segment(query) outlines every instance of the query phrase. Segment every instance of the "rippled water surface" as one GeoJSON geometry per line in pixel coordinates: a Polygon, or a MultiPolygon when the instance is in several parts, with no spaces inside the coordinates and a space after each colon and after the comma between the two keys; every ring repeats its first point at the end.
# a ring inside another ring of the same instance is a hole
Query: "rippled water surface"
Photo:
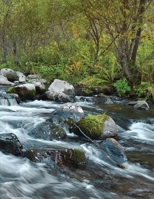
{"type": "Polygon", "coordinates": [[[15,133],[25,149],[34,148],[42,148],[46,147],[51,148],[81,148],[85,153],[87,160],[86,166],[75,168],[70,168],[66,166],[54,166],[47,163],[36,163],[32,162],[26,158],[20,157],[16,157],[12,155],[6,155],[0,152],[0,199],[104,199],[120,199],[118,198],[128,199],[139,198],[154,199],[154,108],[151,104],[149,111],[139,111],[125,105],[109,105],[95,104],[92,100],[84,101],[78,100],[78,104],[83,107],[85,114],[90,113],[95,114],[105,112],[115,120],[119,129],[119,133],[117,139],[124,149],[128,158],[128,162],[124,163],[126,168],[127,169],[122,169],[112,164],[109,159],[105,157],[95,145],[85,140],[80,140],[68,132],[68,139],[64,140],[50,140],[36,139],[30,135],[30,132],[39,125],[46,121],[50,117],[50,113],[60,105],[53,102],[47,101],[37,101],[22,103],[17,106],[0,106],[0,133],[15,133]]]}

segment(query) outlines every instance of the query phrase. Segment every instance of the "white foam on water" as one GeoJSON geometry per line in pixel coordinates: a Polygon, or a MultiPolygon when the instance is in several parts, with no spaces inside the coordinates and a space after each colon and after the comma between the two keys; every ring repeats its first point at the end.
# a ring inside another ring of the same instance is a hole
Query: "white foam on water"
{"type": "Polygon", "coordinates": [[[126,139],[133,138],[137,140],[148,141],[154,142],[154,125],[150,124],[143,123],[141,122],[136,122],[138,123],[133,123],[129,128],[129,130],[125,131],[122,133],[121,132],[121,136],[125,138],[126,139]]]}

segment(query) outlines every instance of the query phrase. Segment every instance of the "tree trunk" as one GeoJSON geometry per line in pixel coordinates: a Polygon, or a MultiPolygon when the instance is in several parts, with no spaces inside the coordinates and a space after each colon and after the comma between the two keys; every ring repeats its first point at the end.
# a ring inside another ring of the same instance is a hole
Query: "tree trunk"
{"type": "MultiPolygon", "coordinates": [[[[133,38],[130,46],[129,57],[130,61],[129,61],[132,66],[134,66],[136,61],[137,52],[139,44],[141,34],[142,30],[140,26],[136,31],[136,33],[135,38],[133,38]]],[[[138,22],[141,26],[143,22],[143,13],[145,12],[145,8],[146,0],[140,0],[140,4],[138,10],[138,14],[137,16],[138,18],[134,20],[134,24],[136,23],[138,22]]],[[[135,29],[136,28],[135,25],[134,26],[132,29],[135,29]]]]}

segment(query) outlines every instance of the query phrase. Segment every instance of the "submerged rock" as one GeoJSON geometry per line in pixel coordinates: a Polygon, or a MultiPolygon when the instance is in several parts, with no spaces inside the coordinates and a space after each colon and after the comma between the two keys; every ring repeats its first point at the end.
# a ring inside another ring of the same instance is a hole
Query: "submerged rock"
{"type": "Polygon", "coordinates": [[[23,155],[32,161],[37,162],[44,162],[49,161],[53,162],[58,165],[62,165],[73,166],[81,165],[86,163],[86,159],[85,155],[83,151],[79,149],[58,149],[60,150],[52,149],[30,149],[32,150],[27,150],[23,155]]]}
{"type": "Polygon", "coordinates": [[[22,148],[23,148],[20,142],[15,134],[11,133],[3,133],[5,134],[0,134],[0,150],[4,153],[8,154],[12,154],[18,156],[22,154],[22,148]]]}

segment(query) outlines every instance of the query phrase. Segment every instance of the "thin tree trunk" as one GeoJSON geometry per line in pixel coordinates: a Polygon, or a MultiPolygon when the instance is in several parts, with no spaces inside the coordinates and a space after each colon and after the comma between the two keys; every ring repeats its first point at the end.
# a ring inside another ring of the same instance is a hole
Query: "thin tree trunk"
{"type": "MultiPolygon", "coordinates": [[[[131,65],[133,65],[134,67],[136,60],[137,52],[139,44],[141,34],[142,30],[140,27],[139,27],[136,32],[136,35],[134,39],[132,39],[132,41],[130,49],[130,53],[129,57],[131,65]]],[[[143,16],[142,18],[144,11],[145,13],[145,8],[146,0],[140,0],[140,3],[138,11],[138,19],[137,19],[139,23],[140,24],[144,23],[143,22],[143,16]]],[[[137,22],[137,21],[133,21],[136,22],[137,22]]]]}

